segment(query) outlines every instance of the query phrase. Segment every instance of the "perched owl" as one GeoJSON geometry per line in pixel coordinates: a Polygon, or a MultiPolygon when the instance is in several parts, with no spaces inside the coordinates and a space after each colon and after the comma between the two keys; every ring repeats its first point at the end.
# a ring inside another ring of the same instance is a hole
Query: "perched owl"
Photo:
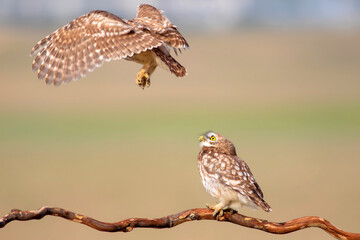
{"type": "Polygon", "coordinates": [[[219,200],[219,203],[213,206],[207,206],[214,210],[214,217],[218,214],[223,215],[223,210],[232,209],[236,211],[240,210],[242,206],[247,206],[253,208],[261,208],[267,212],[271,211],[271,207],[267,204],[263,198],[263,194],[248,166],[245,161],[238,157],[234,145],[222,135],[212,132],[208,132],[199,137],[201,149],[200,153],[198,155],[198,168],[202,178],[202,182],[207,191],[214,197],[219,200]]]}
{"type": "Polygon", "coordinates": [[[181,53],[181,48],[189,48],[188,43],[166,16],[163,15],[161,11],[150,5],[142,4],[138,7],[137,17],[131,20],[122,19],[108,12],[99,10],[90,12],[74,20],[38,42],[33,48],[30,55],[35,57],[31,68],[36,71],[39,79],[45,78],[47,84],[59,85],[63,82],[68,82],[83,77],[89,72],[102,65],[102,62],[119,59],[124,59],[136,62],[143,65],[136,78],[136,82],[142,89],[146,86],[150,86],[150,76],[156,70],[157,65],[170,71],[178,77],[182,77],[186,75],[186,69],[169,54],[172,47],[177,55],[177,48],[181,53]]]}

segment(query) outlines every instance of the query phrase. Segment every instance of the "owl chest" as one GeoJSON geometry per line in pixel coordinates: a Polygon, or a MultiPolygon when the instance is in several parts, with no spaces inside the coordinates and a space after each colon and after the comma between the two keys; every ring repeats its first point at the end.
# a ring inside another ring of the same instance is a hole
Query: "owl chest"
{"type": "Polygon", "coordinates": [[[221,185],[222,185],[219,181],[216,176],[218,175],[214,174],[208,174],[204,167],[200,162],[198,165],[199,170],[202,180],[202,182],[207,192],[209,192],[213,197],[218,198],[221,194],[221,192],[223,188],[221,185]]]}
{"type": "Polygon", "coordinates": [[[156,59],[155,61],[156,56],[152,51],[148,50],[137,54],[133,54],[133,56],[129,57],[126,58],[126,60],[134,61],[140,64],[153,63],[155,63],[156,59]]]}

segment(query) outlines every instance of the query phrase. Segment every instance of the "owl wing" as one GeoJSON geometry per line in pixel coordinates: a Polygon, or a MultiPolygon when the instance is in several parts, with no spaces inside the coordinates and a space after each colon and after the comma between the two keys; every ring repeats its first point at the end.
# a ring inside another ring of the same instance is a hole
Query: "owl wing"
{"type": "Polygon", "coordinates": [[[68,82],[84,76],[95,68],[101,66],[103,62],[118,59],[129,57],[137,53],[160,46],[162,42],[150,33],[137,28],[132,24],[106,11],[93,11],[72,21],[68,24],[49,35],[37,43],[31,51],[31,56],[36,56],[32,65],[32,69],[38,72],[38,79],[44,78],[47,84],[59,85],[63,82],[68,82]]]}
{"type": "Polygon", "coordinates": [[[161,67],[165,69],[170,71],[178,77],[182,77],[186,75],[186,69],[171,56],[169,51],[171,47],[177,55],[177,49],[181,52],[181,48],[185,49],[189,47],[187,42],[177,29],[177,27],[171,23],[169,19],[164,15],[163,16],[162,11],[150,5],[146,4],[139,5],[137,15],[135,19],[129,21],[129,23],[139,29],[150,32],[155,38],[161,41],[164,44],[158,48],[152,50],[156,55],[160,61],[158,63],[161,67]]]}
{"type": "Polygon", "coordinates": [[[176,49],[186,48],[190,47],[187,42],[177,29],[177,27],[171,23],[169,19],[164,15],[163,15],[161,11],[154,7],[150,5],[146,4],[141,4],[138,8],[137,17],[131,21],[139,28],[143,28],[151,32],[155,37],[163,42],[170,47],[173,47],[176,54],[176,49]]]}
{"type": "Polygon", "coordinates": [[[258,206],[260,206],[263,210],[267,211],[271,211],[271,207],[267,204],[263,198],[263,194],[260,187],[257,183],[247,164],[243,160],[236,156],[227,156],[228,160],[230,163],[223,173],[221,174],[220,181],[222,183],[234,190],[238,192],[242,195],[245,196],[258,206]]]}

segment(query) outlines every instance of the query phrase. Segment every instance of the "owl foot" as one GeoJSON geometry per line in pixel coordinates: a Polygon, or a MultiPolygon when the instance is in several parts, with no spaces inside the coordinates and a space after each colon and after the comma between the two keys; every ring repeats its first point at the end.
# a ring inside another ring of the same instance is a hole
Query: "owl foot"
{"type": "Polygon", "coordinates": [[[231,214],[229,215],[232,215],[236,213],[237,213],[237,211],[229,208],[230,209],[225,210],[227,211],[231,214]]]}
{"type": "Polygon", "coordinates": [[[212,205],[208,204],[206,204],[207,208],[212,209],[210,210],[214,210],[213,215],[213,216],[217,216],[220,217],[224,215],[224,210],[227,209],[224,205],[224,204],[220,202],[221,203],[216,204],[216,203],[212,205]]]}
{"type": "Polygon", "coordinates": [[[150,78],[149,74],[143,69],[141,69],[137,75],[136,80],[137,85],[141,87],[143,90],[146,86],[149,87],[151,85],[150,78]]]}

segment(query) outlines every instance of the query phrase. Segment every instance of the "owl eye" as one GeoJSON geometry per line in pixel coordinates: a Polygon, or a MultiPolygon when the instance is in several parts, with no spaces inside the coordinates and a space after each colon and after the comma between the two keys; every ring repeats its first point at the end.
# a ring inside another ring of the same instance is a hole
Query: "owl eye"
{"type": "Polygon", "coordinates": [[[211,141],[216,141],[216,138],[213,134],[210,138],[211,141]]]}

